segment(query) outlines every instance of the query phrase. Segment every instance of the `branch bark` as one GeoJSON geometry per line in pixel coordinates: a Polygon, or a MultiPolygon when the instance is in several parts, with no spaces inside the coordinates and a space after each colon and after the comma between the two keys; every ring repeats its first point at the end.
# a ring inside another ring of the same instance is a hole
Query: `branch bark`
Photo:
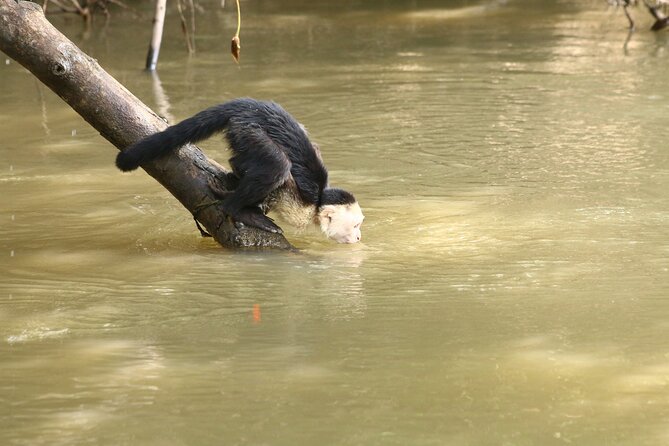
{"type": "MultiPolygon", "coordinates": [[[[97,61],[86,55],[47,21],[40,6],[32,2],[20,0],[0,0],[0,50],[22,65],[64,100],[106,139],[120,150],[145,136],[164,129],[167,124],[98,65],[97,61]]],[[[141,166],[180,201],[202,224],[222,246],[238,248],[250,247],[292,249],[291,245],[282,235],[269,233],[255,228],[236,228],[222,211],[209,185],[214,180],[223,188],[228,188],[227,180],[229,173],[214,161],[210,160],[195,145],[188,145],[169,155],[141,166]]]]}

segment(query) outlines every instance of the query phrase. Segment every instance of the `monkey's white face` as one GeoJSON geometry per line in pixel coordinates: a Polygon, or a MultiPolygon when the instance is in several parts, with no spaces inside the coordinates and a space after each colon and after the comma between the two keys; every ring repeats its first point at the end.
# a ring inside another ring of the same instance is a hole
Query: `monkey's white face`
{"type": "Polygon", "coordinates": [[[334,240],[339,243],[357,243],[361,238],[361,227],[364,217],[358,202],[346,205],[327,205],[322,207],[318,215],[318,219],[321,230],[325,233],[327,237],[334,240]]]}

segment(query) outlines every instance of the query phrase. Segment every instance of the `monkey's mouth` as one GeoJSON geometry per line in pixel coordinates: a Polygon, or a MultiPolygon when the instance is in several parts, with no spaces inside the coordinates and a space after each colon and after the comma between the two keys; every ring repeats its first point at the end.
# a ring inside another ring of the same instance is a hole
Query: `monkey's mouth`
{"type": "Polygon", "coordinates": [[[360,241],[360,237],[345,237],[347,238],[336,239],[334,240],[338,243],[343,244],[354,244],[359,242],[360,241]]]}

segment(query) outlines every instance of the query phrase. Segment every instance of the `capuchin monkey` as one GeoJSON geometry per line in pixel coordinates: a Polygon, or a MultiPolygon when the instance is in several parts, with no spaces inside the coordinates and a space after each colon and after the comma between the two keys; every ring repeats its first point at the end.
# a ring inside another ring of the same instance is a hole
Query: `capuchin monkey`
{"type": "Polygon", "coordinates": [[[265,213],[273,210],[289,223],[302,229],[314,222],[326,236],[340,243],[355,243],[361,240],[361,225],[364,219],[360,206],[351,193],[328,186],[328,174],[321,157],[319,148],[310,141],[303,126],[278,104],[246,98],[242,98],[211,107],[160,132],[149,136],[129,146],[117,156],[116,165],[121,171],[132,171],[144,163],[189,143],[195,143],[206,139],[218,132],[224,131],[232,153],[229,163],[239,183],[233,191],[216,193],[222,198],[222,210],[236,222],[276,233],[283,232],[265,213]]]}

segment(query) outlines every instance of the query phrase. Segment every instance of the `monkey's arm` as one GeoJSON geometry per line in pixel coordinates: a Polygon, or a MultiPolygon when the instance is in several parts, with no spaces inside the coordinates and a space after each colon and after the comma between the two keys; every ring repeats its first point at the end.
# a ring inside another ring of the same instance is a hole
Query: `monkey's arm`
{"type": "Polygon", "coordinates": [[[239,182],[233,191],[227,195],[223,203],[223,210],[237,222],[262,229],[266,231],[281,233],[281,228],[262,212],[260,208],[274,191],[281,187],[286,187],[285,184],[291,176],[291,164],[283,149],[270,137],[259,124],[246,124],[242,126],[231,125],[228,131],[228,138],[231,143],[231,150],[235,153],[229,162],[239,178],[239,182]]]}

